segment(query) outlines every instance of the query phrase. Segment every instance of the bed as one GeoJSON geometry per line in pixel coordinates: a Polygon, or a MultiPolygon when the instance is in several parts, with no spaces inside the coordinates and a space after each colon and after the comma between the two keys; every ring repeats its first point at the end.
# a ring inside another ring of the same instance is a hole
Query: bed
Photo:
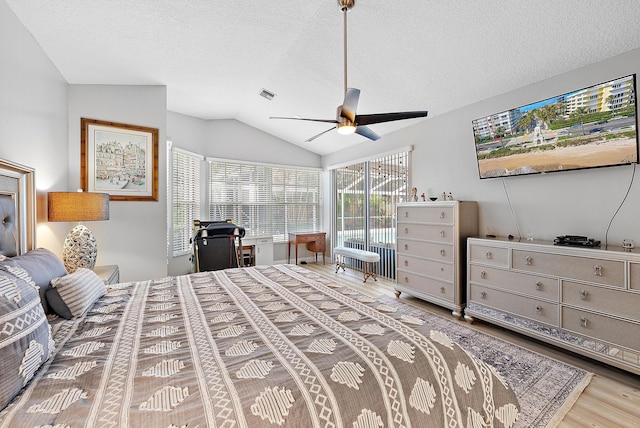
{"type": "Polygon", "coordinates": [[[146,427],[347,427],[362,428],[395,427],[511,427],[518,418],[519,405],[515,395],[498,372],[447,338],[446,331],[432,331],[423,320],[297,265],[281,265],[238,268],[105,286],[93,272],[82,268],[72,274],[62,274],[52,253],[38,248],[0,262],[0,385],[0,394],[4,394],[6,403],[0,402],[0,427],[75,427],[79,426],[146,427]],[[39,263],[25,263],[35,251],[39,263]],[[43,303],[36,282],[46,289],[43,303]]]}

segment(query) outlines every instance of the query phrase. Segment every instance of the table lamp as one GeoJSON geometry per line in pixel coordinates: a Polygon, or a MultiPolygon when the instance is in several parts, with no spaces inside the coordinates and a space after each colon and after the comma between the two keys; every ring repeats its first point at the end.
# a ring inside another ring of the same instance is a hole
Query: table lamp
{"type": "MultiPolygon", "coordinates": [[[[79,191],[77,192],[48,192],[48,221],[55,222],[76,222],[109,220],[109,194],[105,193],[85,192],[79,191]]],[[[78,224],[69,233],[65,239],[63,250],[63,260],[65,267],[69,273],[75,272],[76,268],[82,267],[90,269],[94,268],[97,256],[97,243],[94,235],[84,224],[78,224]]]]}

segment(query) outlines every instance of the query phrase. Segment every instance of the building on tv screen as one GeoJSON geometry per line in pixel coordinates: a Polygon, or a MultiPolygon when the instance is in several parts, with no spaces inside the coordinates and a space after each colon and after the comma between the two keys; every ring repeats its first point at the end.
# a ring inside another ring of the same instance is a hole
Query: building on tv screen
{"type": "Polygon", "coordinates": [[[638,142],[636,128],[635,75],[631,75],[520,107],[474,120],[473,127],[480,178],[498,177],[638,163],[638,142]]]}

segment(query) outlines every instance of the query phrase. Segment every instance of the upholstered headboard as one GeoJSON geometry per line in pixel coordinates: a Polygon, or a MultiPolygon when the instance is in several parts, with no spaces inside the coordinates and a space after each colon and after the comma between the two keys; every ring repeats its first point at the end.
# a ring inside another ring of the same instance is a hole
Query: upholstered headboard
{"type": "Polygon", "coordinates": [[[17,209],[15,204],[16,200],[15,195],[11,194],[4,194],[0,193],[0,255],[3,255],[11,257],[17,255],[18,245],[17,233],[16,216],[17,209]]]}
{"type": "Polygon", "coordinates": [[[0,255],[13,256],[25,253],[35,247],[35,224],[36,220],[35,203],[35,182],[33,169],[4,160],[0,160],[0,255]]]}

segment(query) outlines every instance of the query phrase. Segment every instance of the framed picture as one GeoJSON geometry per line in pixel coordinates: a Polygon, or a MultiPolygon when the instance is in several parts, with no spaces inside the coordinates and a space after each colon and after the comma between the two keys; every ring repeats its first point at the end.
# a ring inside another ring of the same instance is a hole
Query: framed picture
{"type": "Polygon", "coordinates": [[[91,119],[81,118],[81,166],[80,170],[81,186],[84,191],[109,193],[111,201],[158,201],[158,129],[91,119]]]}

